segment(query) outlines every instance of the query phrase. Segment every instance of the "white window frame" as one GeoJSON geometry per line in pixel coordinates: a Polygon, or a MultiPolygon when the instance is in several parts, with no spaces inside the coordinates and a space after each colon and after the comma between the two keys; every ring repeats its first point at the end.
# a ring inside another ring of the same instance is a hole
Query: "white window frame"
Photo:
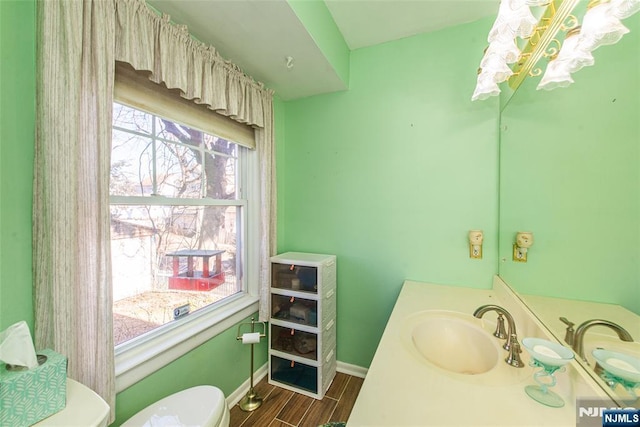
{"type": "MultiPolygon", "coordinates": [[[[120,392],[204,343],[258,311],[259,243],[259,165],[257,151],[238,145],[238,160],[240,167],[240,182],[239,193],[245,201],[243,216],[243,236],[242,243],[245,290],[188,315],[177,321],[169,323],[115,347],[116,392],[120,392]]],[[[110,196],[110,203],[115,204],[124,199],[120,196],[110,196]]],[[[137,197],[138,201],[148,204],[143,197],[137,197]]],[[[126,104],[116,98],[115,102],[126,104]]],[[[130,204],[133,198],[127,197],[130,204]]],[[[172,117],[164,117],[170,121],[172,117]]],[[[138,106],[131,107],[140,110],[138,106]]],[[[185,199],[185,205],[190,201],[185,199]]],[[[150,111],[149,114],[158,115],[150,111]]]]}

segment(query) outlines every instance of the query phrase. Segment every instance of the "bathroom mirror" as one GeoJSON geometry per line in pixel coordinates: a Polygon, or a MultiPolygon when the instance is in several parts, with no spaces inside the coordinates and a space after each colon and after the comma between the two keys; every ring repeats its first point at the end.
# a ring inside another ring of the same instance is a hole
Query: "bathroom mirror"
{"type": "Polygon", "coordinates": [[[638,402],[634,396],[640,394],[640,390],[636,386],[631,393],[616,377],[616,382],[609,376],[608,383],[601,377],[602,371],[598,368],[599,363],[593,353],[595,349],[600,349],[621,354],[623,358],[631,357],[634,364],[630,366],[623,360],[619,362],[631,369],[630,376],[637,378],[640,365],[640,316],[618,305],[602,303],[532,295],[519,295],[529,308],[547,327],[559,342],[566,346],[574,348],[576,362],[593,378],[610,397],[620,405],[629,406],[630,403],[637,406],[638,402]],[[637,341],[627,342],[621,340],[616,329],[603,324],[598,320],[593,322],[593,319],[604,319],[617,325],[623,326],[624,330],[622,334],[624,339],[632,338],[637,341]],[[567,341],[575,340],[577,333],[582,334],[582,345],[570,345],[567,341]],[[579,331],[579,326],[585,324],[584,333],[579,331]],[[580,355],[580,347],[585,360],[580,355]]]}
{"type": "MultiPolygon", "coordinates": [[[[500,130],[500,172],[499,275],[527,301],[528,296],[544,296],[619,305],[640,316],[640,131],[640,62],[636,53],[640,50],[640,13],[623,22],[632,31],[614,45],[601,47],[594,53],[595,65],[574,73],[575,84],[549,92],[535,90],[540,78],[527,78],[502,111],[500,130]],[[512,255],[516,233],[523,230],[532,231],[536,242],[528,251],[527,262],[513,262],[512,255]]],[[[562,341],[566,327],[558,318],[567,315],[559,303],[554,310],[535,311],[539,304],[528,305],[562,341]]],[[[607,316],[594,308],[589,317],[598,318],[607,316]]]]}

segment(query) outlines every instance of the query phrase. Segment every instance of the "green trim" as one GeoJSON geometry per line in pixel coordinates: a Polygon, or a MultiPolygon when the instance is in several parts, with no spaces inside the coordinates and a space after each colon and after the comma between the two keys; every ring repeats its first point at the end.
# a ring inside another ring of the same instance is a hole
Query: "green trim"
{"type": "Polygon", "coordinates": [[[347,88],[349,86],[350,68],[350,51],[340,31],[334,21],[324,2],[320,1],[298,0],[287,0],[290,6],[308,32],[334,69],[347,88]]]}

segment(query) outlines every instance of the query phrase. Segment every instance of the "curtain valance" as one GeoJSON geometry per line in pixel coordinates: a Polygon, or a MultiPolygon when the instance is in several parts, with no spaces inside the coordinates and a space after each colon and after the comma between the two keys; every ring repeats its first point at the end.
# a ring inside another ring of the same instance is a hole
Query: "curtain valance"
{"type": "Polygon", "coordinates": [[[243,73],[238,67],[220,56],[214,47],[205,44],[191,37],[186,26],[171,24],[168,15],[160,16],[150,9],[143,0],[117,0],[116,5],[116,34],[115,59],[131,64],[136,70],[151,71],[149,79],[157,83],[163,83],[170,89],[180,89],[182,97],[204,105],[208,108],[242,123],[261,128],[265,127],[263,104],[263,97],[272,98],[273,92],[243,73]]]}

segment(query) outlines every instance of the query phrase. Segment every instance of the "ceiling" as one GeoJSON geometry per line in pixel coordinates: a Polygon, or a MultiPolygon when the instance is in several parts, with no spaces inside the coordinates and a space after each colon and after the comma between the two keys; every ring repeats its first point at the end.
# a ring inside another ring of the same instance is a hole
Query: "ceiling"
{"type": "MultiPolygon", "coordinates": [[[[286,0],[146,0],[155,8],[170,15],[174,22],[187,25],[191,33],[200,40],[216,47],[222,56],[240,66],[245,72],[275,90],[280,99],[287,100],[346,89],[348,84],[341,79],[332,65],[286,0]],[[286,57],[293,57],[293,68],[286,68],[286,57]]],[[[499,0],[325,0],[324,2],[349,49],[353,50],[473,21],[497,13],[499,0]]]]}

